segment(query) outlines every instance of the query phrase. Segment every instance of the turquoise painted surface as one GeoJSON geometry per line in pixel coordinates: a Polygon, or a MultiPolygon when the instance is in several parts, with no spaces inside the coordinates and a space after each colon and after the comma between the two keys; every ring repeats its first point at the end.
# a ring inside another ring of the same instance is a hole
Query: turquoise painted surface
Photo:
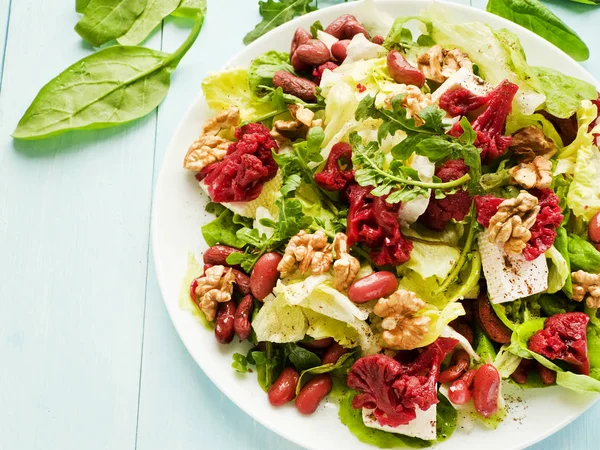
{"type": "MultiPolygon", "coordinates": [[[[235,449],[298,449],[252,420],[221,394],[189,357],[169,320],[160,295],[152,265],[149,232],[152,188],[171,136],[207,72],[217,69],[242,47],[242,35],[257,22],[256,0],[209,0],[209,16],[201,36],[176,71],[169,96],[155,113],[124,128],[88,133],[75,133],[42,142],[16,143],[9,136],[23,112],[43,84],[75,60],[91,52],[72,30],[77,19],[72,0],[0,0],[0,66],[3,70],[0,97],[0,309],[0,450],[58,449],[235,449]]],[[[600,78],[600,43],[596,40],[600,9],[554,0],[549,4],[591,44],[592,58],[583,65],[600,78]]],[[[593,449],[600,440],[600,404],[567,428],[533,448],[538,449],[593,449]]],[[[188,35],[189,27],[183,21],[170,20],[149,39],[148,46],[171,51],[188,35]]],[[[482,8],[484,2],[474,1],[474,5],[482,8]]]]}

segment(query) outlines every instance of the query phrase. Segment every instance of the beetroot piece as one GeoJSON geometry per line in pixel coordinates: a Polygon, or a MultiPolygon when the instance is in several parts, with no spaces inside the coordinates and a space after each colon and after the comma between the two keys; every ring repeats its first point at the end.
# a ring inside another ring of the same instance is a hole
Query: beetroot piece
{"type": "Polygon", "coordinates": [[[528,347],[531,351],[535,352],[552,360],[562,360],[572,365],[577,372],[582,374],[589,375],[590,368],[587,347],[586,331],[589,318],[586,314],[577,312],[558,314],[551,317],[545,322],[544,329],[536,332],[529,340],[528,347]]]}
{"type": "Polygon", "coordinates": [[[475,196],[475,199],[474,199],[477,212],[477,220],[483,227],[488,228],[491,218],[495,215],[498,210],[499,205],[506,199],[502,198],[498,198],[491,195],[484,196],[475,196]]]}
{"type": "MultiPolygon", "coordinates": [[[[426,211],[421,218],[422,222],[431,229],[439,231],[444,230],[451,219],[459,221],[463,220],[468,213],[472,202],[472,198],[468,192],[463,189],[453,194],[449,194],[444,199],[436,199],[433,191],[426,211]]],[[[449,160],[436,170],[435,175],[445,182],[455,180],[465,175],[469,169],[461,158],[456,160],[449,160]]]]}
{"type": "Polygon", "coordinates": [[[440,98],[439,103],[439,107],[447,112],[452,116],[463,116],[470,112],[475,111],[479,109],[488,103],[488,96],[478,96],[467,89],[461,87],[444,93],[440,98]]]}
{"type": "Polygon", "coordinates": [[[436,391],[441,364],[446,355],[454,348],[458,341],[450,338],[438,338],[435,342],[425,348],[412,363],[401,363],[388,356],[380,354],[363,357],[356,361],[349,372],[347,384],[350,388],[360,391],[353,400],[353,407],[357,409],[364,407],[375,410],[374,414],[380,424],[394,427],[408,423],[416,417],[416,407],[424,411],[438,403],[436,391]]]}
{"type": "Polygon", "coordinates": [[[538,198],[540,209],[535,222],[530,231],[532,236],[523,252],[524,257],[527,261],[531,261],[547,251],[552,246],[557,234],[556,230],[562,223],[563,217],[559,203],[559,199],[551,189],[534,189],[529,192],[538,198]]]}
{"type": "Polygon", "coordinates": [[[397,218],[400,204],[390,204],[385,201],[386,197],[377,197],[370,194],[372,187],[362,187],[358,185],[352,185],[349,189],[348,199],[350,204],[347,223],[348,244],[352,245],[359,241],[372,249],[370,256],[375,265],[399,265],[409,260],[413,245],[411,241],[407,240],[401,232],[397,218]]]}
{"type": "Polygon", "coordinates": [[[330,191],[339,191],[345,188],[354,177],[354,173],[352,169],[352,147],[347,143],[337,143],[332,147],[325,166],[323,170],[314,176],[315,181],[324,189],[330,191]]]}
{"type": "Polygon", "coordinates": [[[330,70],[332,71],[339,67],[335,62],[329,61],[314,68],[312,74],[314,82],[318,85],[320,84],[323,74],[325,70],[330,70]]]}
{"type": "Polygon", "coordinates": [[[259,123],[251,123],[235,130],[238,141],[231,144],[225,157],[222,161],[214,163],[206,167],[196,176],[208,186],[208,192],[212,200],[216,202],[226,202],[249,201],[258,197],[261,193],[263,184],[275,177],[278,167],[272,156],[272,150],[279,151],[277,144],[271,137],[269,130],[263,125],[259,123]]]}
{"type": "MultiPolygon", "coordinates": [[[[483,113],[479,115],[472,125],[477,134],[475,142],[475,146],[481,150],[481,157],[483,161],[492,161],[505,153],[511,143],[511,137],[503,135],[508,114],[511,112],[513,99],[519,89],[517,85],[506,80],[501,83],[485,97],[487,101],[487,107],[483,113]]],[[[455,137],[460,137],[463,133],[463,129],[458,121],[450,130],[449,134],[455,137]]]]}
{"type": "MultiPolygon", "coordinates": [[[[598,114],[595,120],[590,124],[589,129],[588,131],[591,132],[594,127],[598,125],[600,125],[600,98],[596,99],[591,102],[597,107],[598,114]]],[[[600,133],[596,133],[598,134],[594,134],[594,142],[596,146],[600,146],[600,133]]]]}

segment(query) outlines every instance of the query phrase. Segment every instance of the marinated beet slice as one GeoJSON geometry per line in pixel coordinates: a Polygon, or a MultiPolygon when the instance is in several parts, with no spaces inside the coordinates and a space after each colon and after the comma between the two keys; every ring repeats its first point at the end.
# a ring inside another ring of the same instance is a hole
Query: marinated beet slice
{"type": "Polygon", "coordinates": [[[479,96],[466,89],[461,87],[444,93],[440,98],[439,103],[440,108],[444,110],[454,117],[467,115],[470,112],[476,111],[484,106],[488,103],[488,96],[479,96]]]}
{"type": "Polygon", "coordinates": [[[561,360],[568,363],[578,372],[582,374],[589,375],[590,368],[587,347],[586,331],[589,318],[586,314],[577,312],[558,314],[551,317],[545,322],[544,329],[537,331],[531,338],[528,343],[528,348],[532,351],[546,357],[551,360],[561,360]]]}
{"type": "Polygon", "coordinates": [[[505,199],[496,197],[491,195],[484,196],[475,196],[475,199],[474,199],[477,212],[477,220],[479,224],[488,229],[491,218],[495,215],[498,210],[499,206],[505,199]]]}
{"type": "Polygon", "coordinates": [[[529,192],[538,198],[540,209],[535,222],[530,231],[532,235],[523,252],[524,257],[527,261],[531,261],[543,254],[553,245],[557,234],[556,230],[561,224],[564,217],[559,203],[559,199],[551,189],[534,189],[529,192]]]}
{"type": "Polygon", "coordinates": [[[353,400],[353,407],[357,409],[364,407],[375,410],[374,415],[380,424],[394,427],[408,423],[416,417],[416,407],[424,411],[438,402],[436,391],[441,364],[446,355],[454,348],[458,341],[454,339],[444,338],[440,338],[425,348],[412,363],[401,363],[388,356],[380,354],[367,356],[356,361],[348,374],[348,386],[359,392],[353,400]]]}
{"type": "MultiPolygon", "coordinates": [[[[439,231],[444,230],[449,222],[453,219],[460,222],[468,213],[472,202],[472,198],[468,192],[463,189],[442,199],[435,199],[435,192],[432,192],[429,204],[421,219],[424,224],[431,229],[439,231]]],[[[445,182],[455,180],[460,178],[468,172],[468,168],[461,158],[456,160],[449,160],[436,170],[435,175],[445,182]]]]}
{"type": "Polygon", "coordinates": [[[354,173],[352,169],[352,147],[347,143],[337,143],[332,147],[325,166],[323,170],[314,176],[315,181],[324,189],[330,191],[339,191],[345,188],[354,177],[354,173]]]}

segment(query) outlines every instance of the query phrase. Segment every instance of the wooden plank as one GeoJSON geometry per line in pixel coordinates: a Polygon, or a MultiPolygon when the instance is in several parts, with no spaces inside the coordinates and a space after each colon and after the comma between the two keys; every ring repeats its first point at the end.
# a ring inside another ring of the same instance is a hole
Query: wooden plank
{"type": "Polygon", "coordinates": [[[2,84],[2,73],[3,69],[4,53],[6,42],[6,33],[9,20],[10,12],[10,6],[11,0],[0,0],[0,91],[2,84]]]}
{"type": "MultiPolygon", "coordinates": [[[[119,129],[74,133],[46,141],[15,142],[8,136],[41,86],[67,66],[93,51],[72,31],[77,19],[72,0],[13,0],[3,85],[0,100],[0,223],[0,272],[4,275],[0,284],[0,352],[3,368],[0,372],[0,396],[5,407],[0,410],[0,449],[54,448],[95,450],[133,448],[135,440],[147,261],[151,188],[156,114],[119,129]]],[[[155,36],[150,45],[159,46],[161,36],[155,36]]]]}

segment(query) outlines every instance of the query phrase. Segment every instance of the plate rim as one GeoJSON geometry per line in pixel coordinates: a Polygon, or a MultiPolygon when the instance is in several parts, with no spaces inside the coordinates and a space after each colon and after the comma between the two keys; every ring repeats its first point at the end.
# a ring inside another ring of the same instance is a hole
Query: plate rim
{"type": "MultiPolygon", "coordinates": [[[[167,310],[170,320],[186,350],[199,368],[219,390],[239,409],[272,432],[301,447],[311,448],[294,435],[269,423],[258,415],[253,413],[252,409],[242,402],[237,402],[227,385],[209,371],[205,370],[200,359],[196,357],[190,345],[184,337],[183,326],[175,316],[175,309],[179,309],[178,305],[174,306],[167,301],[168,292],[161,260],[157,252],[159,235],[158,214],[161,209],[158,192],[166,177],[164,167],[165,160],[174,146],[175,137],[182,132],[187,117],[204,97],[201,88],[199,93],[191,101],[170,139],[157,176],[152,198],[151,229],[151,241],[154,265],[157,281],[163,302],[167,310]]],[[[502,17],[497,16],[485,10],[468,5],[445,0],[373,0],[375,4],[398,4],[405,3],[409,4],[422,3],[423,8],[438,4],[449,8],[458,13],[462,10],[475,11],[486,16],[493,16],[495,21],[508,24],[511,28],[518,27],[523,34],[534,41],[547,45],[553,46],[553,52],[559,53],[575,62],[584,79],[600,89],[600,82],[584,67],[575,61],[565,52],[531,31],[502,17]]],[[[277,27],[259,38],[233,55],[219,70],[224,70],[233,66],[233,62],[245,53],[251,53],[264,42],[270,39],[273,32],[294,27],[299,22],[311,17],[317,18],[325,11],[345,10],[357,6],[363,0],[353,3],[344,3],[323,8],[317,10],[296,18],[277,27]]],[[[568,417],[533,437],[520,443],[514,450],[520,450],[542,441],[570,424],[588,411],[600,399],[600,395],[596,395],[594,399],[581,408],[579,413],[568,417]]]]}

